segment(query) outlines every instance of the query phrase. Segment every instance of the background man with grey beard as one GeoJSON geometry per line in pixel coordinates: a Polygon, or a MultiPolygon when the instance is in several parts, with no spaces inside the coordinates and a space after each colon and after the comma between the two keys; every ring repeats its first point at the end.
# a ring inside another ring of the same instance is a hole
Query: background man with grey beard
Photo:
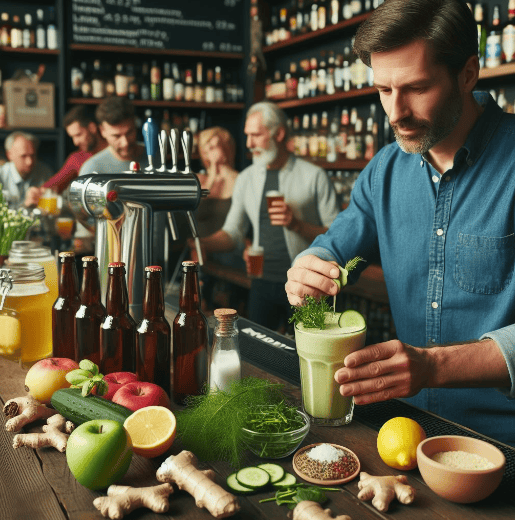
{"type": "Polygon", "coordinates": [[[322,169],[292,155],[286,148],[288,135],[286,114],[276,105],[269,102],[262,102],[254,105],[248,110],[245,127],[248,147],[252,154],[253,164],[239,174],[233,192],[231,207],[222,229],[207,237],[201,239],[201,246],[207,252],[228,251],[242,245],[251,229],[254,243],[264,247],[264,265],[262,278],[252,280],[249,298],[249,319],[274,330],[284,330],[290,314],[290,307],[284,289],[287,271],[296,255],[306,248],[316,236],[326,231],[339,212],[336,195],[326,172],[322,169]],[[284,195],[285,202],[276,201],[268,214],[266,191],[278,191],[284,195]]]}

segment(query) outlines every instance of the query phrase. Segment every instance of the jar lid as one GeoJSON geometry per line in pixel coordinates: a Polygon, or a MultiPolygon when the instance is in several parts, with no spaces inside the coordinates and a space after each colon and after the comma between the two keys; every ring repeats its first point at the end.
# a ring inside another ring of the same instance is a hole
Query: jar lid
{"type": "Polygon", "coordinates": [[[40,264],[30,263],[22,263],[18,264],[15,264],[9,267],[10,273],[14,283],[23,283],[41,281],[45,279],[45,273],[44,268],[40,264]]]}
{"type": "Polygon", "coordinates": [[[162,267],[160,266],[148,266],[146,267],[145,268],[145,272],[160,272],[162,271],[162,267]]]}
{"type": "Polygon", "coordinates": [[[237,316],[237,311],[233,309],[227,308],[223,308],[219,309],[215,309],[214,312],[215,317],[219,319],[229,319],[237,316]]]}
{"type": "Polygon", "coordinates": [[[37,246],[36,242],[28,240],[26,241],[13,241],[11,245],[11,249],[17,250],[22,249],[29,249],[36,248],[37,246]]]}
{"type": "MultiPolygon", "coordinates": [[[[14,247],[15,242],[13,242],[13,246],[9,252],[9,259],[21,260],[27,262],[41,258],[51,256],[53,257],[50,248],[43,246],[37,246],[33,242],[34,246],[19,246],[14,247]]],[[[18,244],[25,244],[27,241],[19,241],[18,244]]]]}

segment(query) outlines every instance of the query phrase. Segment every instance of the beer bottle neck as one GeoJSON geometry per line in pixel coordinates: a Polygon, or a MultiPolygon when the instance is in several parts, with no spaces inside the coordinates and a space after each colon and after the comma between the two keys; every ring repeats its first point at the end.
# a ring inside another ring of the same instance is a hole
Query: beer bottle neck
{"type": "Polygon", "coordinates": [[[164,317],[164,300],[161,282],[161,275],[157,271],[152,273],[147,273],[145,281],[145,288],[143,302],[143,317],[146,319],[151,320],[164,317]]]}
{"type": "Polygon", "coordinates": [[[59,296],[63,298],[71,298],[79,296],[79,284],[77,271],[74,258],[66,258],[61,264],[61,269],[59,283],[59,296]]]}
{"type": "Polygon", "coordinates": [[[179,307],[182,312],[200,311],[200,292],[197,272],[192,270],[183,273],[179,298],[179,307]]]}
{"type": "Polygon", "coordinates": [[[106,300],[106,310],[108,315],[120,316],[128,312],[128,294],[123,270],[112,268],[109,273],[106,300]]]}
{"type": "Polygon", "coordinates": [[[95,265],[88,265],[83,272],[83,278],[81,292],[81,305],[92,305],[100,302],[101,298],[100,284],[98,272],[98,267],[95,265]]]}

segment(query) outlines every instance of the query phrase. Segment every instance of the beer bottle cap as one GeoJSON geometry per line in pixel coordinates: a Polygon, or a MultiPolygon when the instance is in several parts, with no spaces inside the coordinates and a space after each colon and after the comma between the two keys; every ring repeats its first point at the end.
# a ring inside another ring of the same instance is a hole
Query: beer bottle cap
{"type": "Polygon", "coordinates": [[[162,267],[160,266],[148,266],[146,267],[145,268],[145,272],[160,272],[162,271],[162,267]]]}
{"type": "Polygon", "coordinates": [[[82,259],[83,262],[96,262],[98,261],[97,257],[93,256],[84,256],[82,259]]]}
{"type": "Polygon", "coordinates": [[[75,257],[75,253],[73,252],[61,252],[60,254],[59,252],[59,257],[65,259],[63,258],[75,257]]]}
{"type": "Polygon", "coordinates": [[[108,264],[108,267],[125,267],[125,263],[123,262],[112,262],[108,264]]]}

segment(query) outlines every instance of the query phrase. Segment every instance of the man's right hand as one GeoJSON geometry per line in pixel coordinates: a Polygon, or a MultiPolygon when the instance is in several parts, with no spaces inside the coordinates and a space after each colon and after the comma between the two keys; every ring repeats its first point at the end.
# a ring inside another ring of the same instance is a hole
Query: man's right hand
{"type": "Polygon", "coordinates": [[[44,194],[45,188],[41,187],[31,187],[27,190],[25,198],[24,206],[28,208],[31,207],[35,207],[38,205],[40,197],[44,194]]]}
{"type": "Polygon", "coordinates": [[[337,294],[338,288],[334,279],[339,277],[340,272],[335,263],[323,260],[314,255],[306,255],[297,260],[287,273],[288,280],[285,286],[286,291],[290,304],[296,306],[302,305],[305,296],[309,295],[317,297],[337,294]]]}

